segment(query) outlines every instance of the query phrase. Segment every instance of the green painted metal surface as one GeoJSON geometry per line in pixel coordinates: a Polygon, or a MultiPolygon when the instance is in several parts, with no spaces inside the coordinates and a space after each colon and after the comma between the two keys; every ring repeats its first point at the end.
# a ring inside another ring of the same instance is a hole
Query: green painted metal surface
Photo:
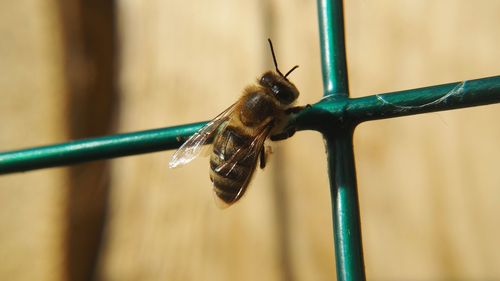
{"type": "MultiPolygon", "coordinates": [[[[358,199],[355,167],[352,140],[354,125],[350,122],[328,122],[321,126],[326,145],[329,178],[332,206],[332,211],[334,231],[334,243],[338,280],[365,280],[364,264],[358,199]]],[[[323,81],[325,102],[331,103],[335,100],[342,101],[348,100],[349,94],[344,32],[343,5],[342,0],[318,0],[318,13],[323,81]]],[[[311,107],[307,112],[321,110],[320,106],[311,107]]],[[[332,115],[327,110],[327,115],[332,115]]]]}
{"type": "Polygon", "coordinates": [[[59,166],[97,160],[164,150],[176,148],[180,146],[186,139],[205,124],[205,122],[196,123],[166,128],[129,133],[76,141],[54,145],[33,148],[8,152],[0,153],[0,174],[25,171],[44,168],[59,166]]]}
{"type": "MultiPolygon", "coordinates": [[[[349,98],[347,68],[344,35],[343,4],[341,0],[317,0],[324,90],[322,99],[290,119],[289,126],[296,130],[315,130],[322,133],[326,141],[327,154],[334,226],[334,239],[337,267],[338,280],[365,280],[360,220],[352,139],[354,129],[360,123],[366,121],[497,103],[500,103],[500,76],[458,82],[409,90],[373,95],[360,98],[349,98]]],[[[191,135],[207,122],[200,122],[191,124],[152,130],[115,135],[0,153],[0,174],[4,174],[65,165],[177,148],[191,135]]]]}
{"type": "Polygon", "coordinates": [[[332,1],[326,0],[317,0],[319,32],[321,55],[323,82],[324,94],[327,95],[333,94],[337,96],[348,96],[348,81],[344,33],[343,5],[342,1],[336,0],[332,1]]]}
{"type": "Polygon", "coordinates": [[[325,132],[339,126],[351,126],[366,121],[382,119],[426,113],[470,107],[491,104],[500,103],[500,76],[444,84],[420,88],[355,98],[346,98],[333,95],[325,97],[319,102],[304,110],[290,120],[289,127],[294,127],[298,130],[314,130],[325,132]]]}

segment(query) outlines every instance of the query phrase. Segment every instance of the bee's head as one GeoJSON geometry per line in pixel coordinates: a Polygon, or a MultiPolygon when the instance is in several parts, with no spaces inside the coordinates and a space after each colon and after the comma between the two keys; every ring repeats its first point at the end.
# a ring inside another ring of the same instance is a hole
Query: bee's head
{"type": "Polygon", "coordinates": [[[293,103],[299,96],[299,92],[295,85],[289,81],[286,77],[272,71],[268,71],[261,76],[258,82],[261,86],[269,90],[279,102],[283,105],[289,105],[293,103]]]}
{"type": "Polygon", "coordinates": [[[299,95],[299,92],[295,85],[288,80],[287,76],[295,70],[299,66],[297,65],[290,69],[284,76],[279,69],[271,40],[268,39],[269,44],[275,66],[276,72],[270,71],[264,73],[258,81],[260,85],[267,89],[271,91],[274,96],[281,104],[286,106],[292,104],[296,100],[299,95]]]}

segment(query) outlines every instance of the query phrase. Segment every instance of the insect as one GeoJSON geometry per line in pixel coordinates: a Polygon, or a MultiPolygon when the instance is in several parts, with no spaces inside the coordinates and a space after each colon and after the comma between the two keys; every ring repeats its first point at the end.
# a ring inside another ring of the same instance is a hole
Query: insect
{"type": "Polygon", "coordinates": [[[264,168],[266,164],[266,150],[264,143],[267,137],[276,135],[276,141],[291,135],[281,136],[288,119],[289,113],[297,111],[297,107],[292,107],[299,95],[299,91],[294,84],[287,79],[288,75],[299,66],[292,67],[284,76],[279,69],[271,40],[268,39],[276,71],[267,71],[258,78],[257,83],[246,87],[238,101],[222,112],[193,135],[174,153],[169,164],[170,168],[189,163],[201,153],[203,145],[213,141],[210,159],[210,178],[213,184],[213,189],[221,207],[229,206],[239,200],[245,192],[255,170],[259,158],[260,168],[264,168]]]}

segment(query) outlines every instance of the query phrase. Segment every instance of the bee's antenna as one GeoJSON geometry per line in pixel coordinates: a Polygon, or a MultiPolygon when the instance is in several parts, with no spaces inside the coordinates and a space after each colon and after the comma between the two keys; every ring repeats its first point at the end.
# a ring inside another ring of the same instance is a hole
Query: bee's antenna
{"type": "Polygon", "coordinates": [[[284,76],[284,78],[285,78],[296,69],[300,66],[299,65],[295,65],[294,67],[287,72],[284,76]]]}
{"type": "Polygon", "coordinates": [[[269,37],[268,40],[272,54],[273,59],[276,71],[277,71],[281,76],[286,78],[287,77],[283,75],[278,68],[277,60],[275,55],[271,39],[269,37]]]}

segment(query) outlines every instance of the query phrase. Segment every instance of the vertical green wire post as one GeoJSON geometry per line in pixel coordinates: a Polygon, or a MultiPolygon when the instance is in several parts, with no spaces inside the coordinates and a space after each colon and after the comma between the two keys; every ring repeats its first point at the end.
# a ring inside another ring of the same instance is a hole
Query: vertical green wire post
{"type": "MultiPolygon", "coordinates": [[[[365,280],[364,264],[362,246],[359,207],[353,149],[353,132],[355,125],[348,122],[335,125],[322,133],[326,141],[328,167],[332,201],[332,210],[334,229],[334,239],[338,280],[365,280]]],[[[318,10],[324,91],[324,95],[336,100],[347,99],[349,95],[344,33],[343,5],[342,0],[318,0],[318,10]]]]}

